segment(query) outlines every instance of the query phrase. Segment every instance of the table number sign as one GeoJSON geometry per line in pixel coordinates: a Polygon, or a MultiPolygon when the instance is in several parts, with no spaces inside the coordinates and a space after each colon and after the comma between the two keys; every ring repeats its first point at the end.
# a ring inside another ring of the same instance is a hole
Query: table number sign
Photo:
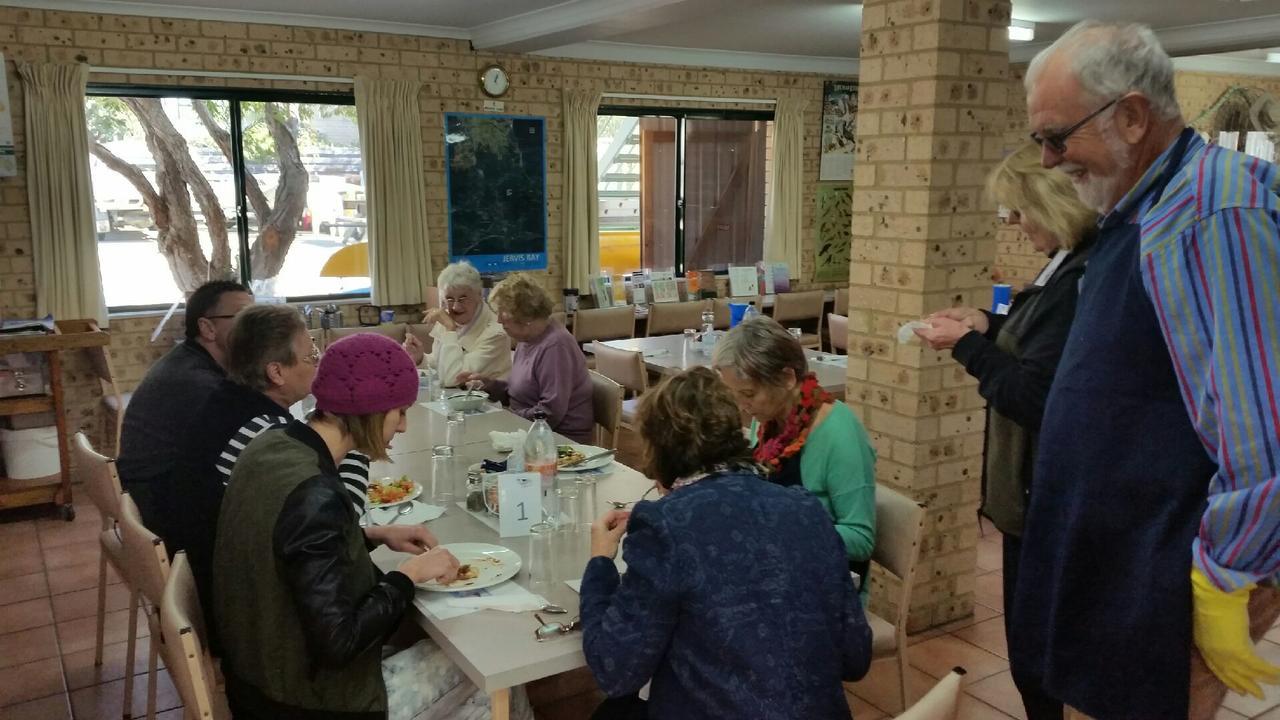
{"type": "Polygon", "coordinates": [[[542,496],[540,475],[536,473],[503,473],[498,476],[499,509],[499,533],[502,538],[528,535],[531,526],[542,521],[542,496]]]}

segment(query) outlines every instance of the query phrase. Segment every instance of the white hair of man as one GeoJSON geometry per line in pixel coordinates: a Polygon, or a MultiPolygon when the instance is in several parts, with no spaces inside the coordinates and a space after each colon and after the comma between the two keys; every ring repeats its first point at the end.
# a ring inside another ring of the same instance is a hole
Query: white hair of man
{"type": "Polygon", "coordinates": [[[1168,121],[1180,116],[1174,84],[1173,63],[1150,28],[1144,25],[1130,23],[1114,24],[1086,19],[1076,24],[1050,46],[1036,55],[1029,65],[1024,82],[1028,92],[1033,88],[1040,72],[1048,59],[1062,52],[1068,60],[1070,69],[1082,88],[1101,105],[1130,92],[1138,92],[1147,98],[1158,119],[1168,121]]]}
{"type": "Polygon", "coordinates": [[[483,282],[480,274],[476,268],[465,260],[448,264],[440,273],[437,280],[437,286],[442,293],[450,288],[472,288],[479,292],[483,292],[483,282]]]}

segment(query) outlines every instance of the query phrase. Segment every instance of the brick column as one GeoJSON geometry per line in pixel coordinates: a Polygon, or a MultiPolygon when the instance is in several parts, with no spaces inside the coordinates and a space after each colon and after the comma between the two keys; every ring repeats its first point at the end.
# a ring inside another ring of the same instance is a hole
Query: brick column
{"type": "MultiPolygon", "coordinates": [[[[994,209],[981,197],[985,174],[1002,155],[1007,98],[1009,1],[1005,0],[865,0],[863,7],[858,148],[853,180],[852,264],[850,274],[850,354],[867,361],[850,363],[847,398],[863,418],[877,451],[877,481],[927,503],[929,510],[910,612],[911,632],[969,615],[973,611],[984,411],[973,381],[948,354],[896,343],[899,325],[947,305],[989,305],[996,219],[994,209]]],[[[884,611],[899,595],[882,577],[873,577],[872,607],[884,611]]]]}

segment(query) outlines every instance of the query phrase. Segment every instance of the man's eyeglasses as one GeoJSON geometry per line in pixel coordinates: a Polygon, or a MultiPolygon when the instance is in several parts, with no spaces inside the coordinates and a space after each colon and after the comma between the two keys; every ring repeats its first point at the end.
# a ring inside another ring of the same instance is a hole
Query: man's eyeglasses
{"type": "Polygon", "coordinates": [[[219,314],[217,315],[208,315],[202,316],[206,319],[214,320],[217,319],[232,319],[238,316],[235,314],[219,314]]]}
{"type": "Polygon", "coordinates": [[[580,620],[576,617],[568,623],[556,622],[546,622],[539,614],[535,614],[535,617],[541,625],[534,632],[535,639],[539,642],[552,638],[568,634],[579,627],[580,620]]]}
{"type": "Polygon", "coordinates": [[[1066,143],[1070,136],[1086,125],[1090,121],[1123,99],[1123,95],[1112,100],[1086,116],[1076,123],[1068,128],[1059,132],[1048,132],[1044,133],[1034,132],[1030,135],[1031,140],[1040,146],[1048,145],[1056,154],[1063,154],[1066,150],[1066,143]]]}

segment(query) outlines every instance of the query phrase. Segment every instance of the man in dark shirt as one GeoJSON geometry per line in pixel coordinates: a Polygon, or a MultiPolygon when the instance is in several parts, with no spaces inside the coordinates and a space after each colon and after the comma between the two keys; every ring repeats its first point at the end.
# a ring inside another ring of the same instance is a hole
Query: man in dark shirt
{"type": "Polygon", "coordinates": [[[196,289],[186,301],[185,339],[153,365],[134,393],[124,416],[120,455],[117,465],[123,485],[138,506],[145,524],[164,538],[171,534],[154,491],[155,484],[169,479],[177,462],[180,431],[195,420],[193,410],[200,407],[224,378],[228,336],[233,320],[240,311],[253,303],[253,296],[243,284],[231,281],[212,281],[196,289]]]}

